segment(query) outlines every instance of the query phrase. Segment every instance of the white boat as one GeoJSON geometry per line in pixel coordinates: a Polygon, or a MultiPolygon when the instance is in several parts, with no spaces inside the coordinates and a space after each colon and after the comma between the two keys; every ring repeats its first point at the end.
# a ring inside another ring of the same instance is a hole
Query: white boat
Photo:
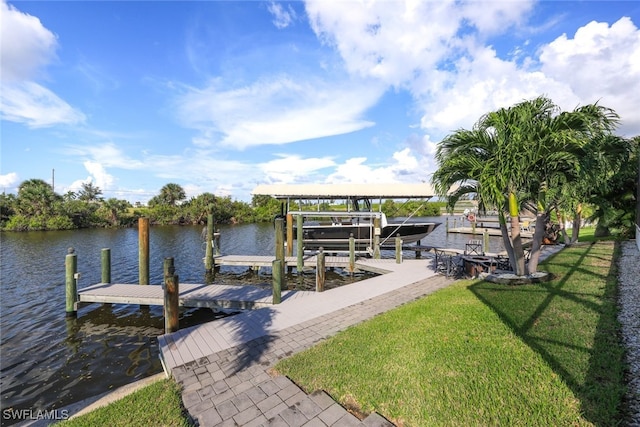
{"type": "Polygon", "coordinates": [[[387,219],[385,213],[380,210],[376,211],[372,210],[372,201],[379,200],[378,206],[381,207],[384,199],[422,199],[426,201],[435,195],[429,184],[352,184],[336,185],[328,184],[282,185],[260,185],[254,189],[253,195],[268,195],[283,201],[287,205],[282,211],[290,214],[295,226],[297,216],[302,217],[303,239],[304,250],[314,250],[321,247],[327,251],[345,251],[349,249],[350,236],[354,237],[355,251],[372,253],[375,244],[382,247],[395,245],[395,237],[399,236],[404,244],[414,243],[418,242],[434,230],[440,223],[415,220],[410,217],[402,220],[387,219]],[[346,201],[341,206],[344,210],[330,210],[330,204],[340,200],[346,201]],[[297,202],[297,206],[304,208],[292,209],[292,202],[297,202]]]}

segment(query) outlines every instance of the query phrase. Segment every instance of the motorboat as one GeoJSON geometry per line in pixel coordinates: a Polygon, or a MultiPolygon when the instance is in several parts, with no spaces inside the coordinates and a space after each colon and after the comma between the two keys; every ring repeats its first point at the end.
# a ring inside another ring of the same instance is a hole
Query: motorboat
{"type": "Polygon", "coordinates": [[[355,251],[372,253],[377,245],[380,248],[395,246],[395,237],[400,237],[403,244],[418,243],[436,228],[440,223],[415,219],[411,217],[388,219],[385,213],[381,211],[382,201],[389,199],[421,199],[427,202],[434,194],[429,184],[355,184],[335,185],[331,184],[287,185],[260,185],[254,189],[253,195],[268,195],[283,201],[283,215],[290,221],[294,236],[299,236],[297,229],[302,222],[303,250],[316,250],[322,247],[326,251],[348,251],[351,236],[355,245],[355,251]],[[372,201],[379,199],[377,211],[373,209],[372,201]]]}

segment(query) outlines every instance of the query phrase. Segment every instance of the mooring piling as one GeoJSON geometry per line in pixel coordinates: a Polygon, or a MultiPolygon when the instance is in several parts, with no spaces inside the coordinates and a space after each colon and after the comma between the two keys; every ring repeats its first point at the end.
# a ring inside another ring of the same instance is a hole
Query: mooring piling
{"type": "Polygon", "coordinates": [[[66,301],[66,317],[77,317],[77,281],[78,277],[77,270],[77,256],[74,248],[69,248],[65,259],[66,281],[65,279],[66,301]]]}
{"type": "Polygon", "coordinates": [[[397,265],[402,263],[402,240],[399,234],[397,234],[395,238],[395,256],[397,265]]]}
{"type": "Polygon", "coordinates": [[[149,248],[149,218],[143,217],[138,219],[139,249],[139,285],[149,285],[150,270],[149,272],[150,265],[149,248]]]}
{"type": "Polygon", "coordinates": [[[374,246],[373,251],[373,259],[381,259],[380,245],[381,223],[380,217],[375,217],[373,221],[374,225],[374,237],[373,242],[374,246]]]}
{"type": "Polygon", "coordinates": [[[283,260],[275,259],[272,263],[272,304],[280,304],[281,300],[281,295],[283,284],[283,271],[284,269],[283,264],[283,260]]]}
{"type": "Polygon", "coordinates": [[[205,266],[206,274],[213,274],[214,263],[213,254],[214,225],[213,222],[213,205],[209,205],[208,210],[206,231],[205,262],[205,266]]]}
{"type": "Polygon", "coordinates": [[[352,276],[355,270],[355,239],[353,233],[350,233],[349,242],[349,271],[352,276]]]}
{"type": "Polygon", "coordinates": [[[111,283],[111,252],[109,248],[103,248],[101,252],[101,283],[111,283]]]}
{"type": "Polygon", "coordinates": [[[174,274],[168,276],[165,278],[164,299],[165,334],[175,332],[179,329],[179,276],[174,274]]]}
{"type": "Polygon", "coordinates": [[[298,274],[303,274],[304,262],[303,255],[304,257],[303,234],[303,218],[301,214],[296,214],[296,234],[297,266],[296,266],[298,274]]]}
{"type": "Polygon", "coordinates": [[[325,283],[325,256],[324,252],[323,247],[320,247],[317,255],[316,264],[317,262],[316,269],[316,292],[323,292],[325,283]]]}

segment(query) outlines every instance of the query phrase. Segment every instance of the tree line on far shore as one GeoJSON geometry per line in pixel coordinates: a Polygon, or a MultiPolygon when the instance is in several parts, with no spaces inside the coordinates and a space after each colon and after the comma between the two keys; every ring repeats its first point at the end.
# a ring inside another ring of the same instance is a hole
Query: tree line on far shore
{"type": "MultiPolygon", "coordinates": [[[[8,231],[65,230],[87,228],[111,228],[136,226],[139,217],[148,217],[152,225],[193,225],[206,223],[209,209],[213,208],[214,221],[219,224],[262,222],[272,221],[274,217],[282,212],[281,202],[269,196],[253,196],[251,203],[236,200],[232,200],[230,196],[222,197],[206,193],[187,199],[185,191],[179,184],[173,183],[165,184],[157,195],[151,198],[146,207],[139,204],[133,205],[125,200],[114,198],[103,198],[101,189],[91,183],[83,183],[79,191],[61,195],[56,193],[51,185],[42,179],[28,179],[19,185],[17,194],[0,194],[0,230],[8,231]]],[[[437,216],[445,203],[412,201],[402,204],[387,199],[383,205],[383,210],[390,216],[408,216],[418,208],[417,216],[437,216]]]]}

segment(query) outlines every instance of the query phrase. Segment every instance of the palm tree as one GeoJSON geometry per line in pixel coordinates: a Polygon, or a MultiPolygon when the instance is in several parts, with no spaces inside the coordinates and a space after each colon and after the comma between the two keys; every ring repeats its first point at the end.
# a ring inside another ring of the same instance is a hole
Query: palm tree
{"type": "Polygon", "coordinates": [[[97,202],[102,200],[101,196],[103,191],[98,187],[94,186],[92,182],[87,183],[82,183],[81,188],[78,193],[78,199],[83,201],[92,202],[97,202]]]}
{"type": "Polygon", "coordinates": [[[173,183],[169,183],[162,187],[160,191],[159,197],[162,204],[174,206],[179,202],[186,199],[186,194],[183,188],[178,184],[173,183]]]}
{"type": "Polygon", "coordinates": [[[107,211],[109,220],[112,226],[116,226],[119,225],[119,214],[125,212],[130,205],[126,200],[120,200],[116,198],[109,198],[102,203],[102,208],[107,211]]]}
{"type": "Polygon", "coordinates": [[[53,190],[52,186],[42,179],[29,179],[21,183],[18,188],[17,201],[16,205],[18,212],[26,216],[49,215],[53,214],[54,209],[56,202],[61,198],[53,190]]]}
{"type": "Polygon", "coordinates": [[[454,187],[449,199],[450,206],[465,194],[475,193],[483,206],[495,207],[498,211],[503,241],[513,269],[518,276],[535,272],[545,226],[556,199],[560,183],[569,183],[579,179],[576,172],[582,152],[582,148],[591,135],[612,130],[618,117],[613,111],[596,105],[589,105],[570,112],[559,112],[559,108],[547,97],[539,97],[484,115],[474,126],[472,130],[461,129],[446,137],[437,147],[436,158],[440,167],[433,176],[432,180],[439,194],[444,196],[454,187]],[[525,263],[523,244],[520,233],[520,209],[526,202],[536,214],[536,230],[533,237],[531,258],[528,267],[525,263]],[[509,216],[509,230],[507,226],[507,216],[509,216]]]}

